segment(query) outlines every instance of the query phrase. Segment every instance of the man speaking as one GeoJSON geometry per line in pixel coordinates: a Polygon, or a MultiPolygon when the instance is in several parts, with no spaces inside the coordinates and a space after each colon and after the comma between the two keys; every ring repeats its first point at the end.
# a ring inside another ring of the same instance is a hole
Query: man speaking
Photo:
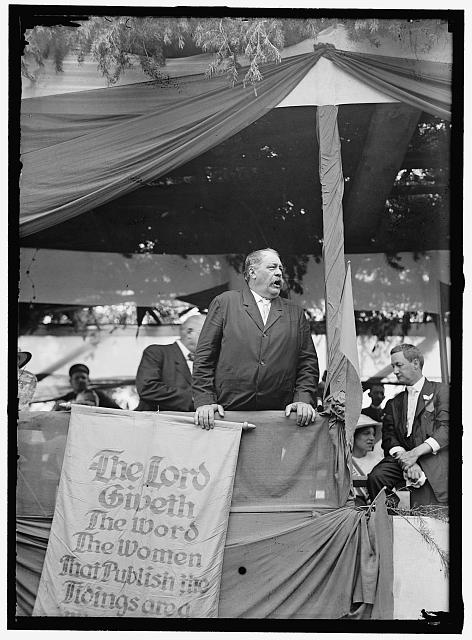
{"type": "Polygon", "coordinates": [[[310,328],[302,308],[290,301],[279,297],[283,281],[281,260],[275,250],[267,248],[250,253],[245,260],[244,275],[247,285],[240,291],[227,291],[216,297],[211,303],[197,346],[193,372],[193,391],[196,410],[194,423],[206,429],[214,428],[215,413],[224,418],[224,409],[245,411],[284,409],[286,416],[296,410],[298,426],[304,426],[315,420],[315,404],[319,371],[317,357],[311,336],[310,328]]]}

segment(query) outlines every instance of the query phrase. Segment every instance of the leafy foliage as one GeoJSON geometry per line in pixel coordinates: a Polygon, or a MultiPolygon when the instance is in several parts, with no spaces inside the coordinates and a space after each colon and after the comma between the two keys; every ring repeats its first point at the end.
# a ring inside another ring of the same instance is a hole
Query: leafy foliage
{"type": "Polygon", "coordinates": [[[438,554],[444,572],[445,578],[449,578],[450,568],[450,563],[449,554],[440,547],[436,541],[424,517],[431,517],[445,522],[449,522],[448,510],[447,506],[441,505],[423,505],[409,510],[390,508],[396,515],[400,516],[411,526],[418,532],[430,549],[438,554]],[[415,516],[415,524],[414,522],[411,516],[415,516]]]}
{"type": "MultiPolygon", "coordinates": [[[[169,300],[161,300],[151,308],[138,308],[132,303],[88,307],[25,303],[19,304],[19,335],[27,335],[33,333],[43,326],[69,326],[79,335],[86,335],[90,327],[100,330],[106,326],[110,332],[121,326],[135,326],[139,324],[179,324],[181,316],[192,308],[187,304],[169,300]],[[139,321],[140,310],[143,314],[139,321]]],[[[429,323],[434,321],[431,315],[420,312],[414,313],[378,311],[355,311],[356,335],[376,336],[380,343],[388,337],[398,335],[407,336],[413,323],[429,323]]],[[[284,260],[286,283],[285,295],[289,295],[290,290],[302,293],[303,267],[307,256],[299,256],[300,264],[296,257],[292,255],[291,260],[284,260]]],[[[310,324],[311,332],[315,335],[324,335],[326,331],[326,320],[321,310],[306,309],[305,312],[310,324]]],[[[243,255],[234,255],[229,258],[229,262],[237,271],[241,271],[244,259],[243,255]]]]}
{"type": "Polygon", "coordinates": [[[139,64],[146,75],[155,80],[160,80],[163,76],[161,68],[165,63],[164,47],[175,42],[181,49],[184,44],[184,38],[189,29],[188,20],[184,18],[143,18],[126,16],[114,17],[102,17],[92,16],[77,28],[67,27],[37,27],[26,31],[25,38],[28,42],[22,61],[22,73],[31,80],[35,80],[44,64],[44,60],[54,56],[56,72],[62,71],[62,63],[67,53],[75,53],[79,64],[89,55],[97,62],[100,71],[110,85],[115,84],[126,69],[139,64]],[[38,67],[35,71],[31,71],[31,67],[35,62],[38,67]]]}
{"type": "Polygon", "coordinates": [[[57,73],[63,71],[63,61],[65,57],[70,50],[74,36],[74,31],[63,27],[50,27],[38,26],[33,29],[26,30],[25,38],[29,43],[26,48],[21,61],[21,72],[23,76],[35,83],[44,66],[44,60],[49,59],[54,60],[55,69],[57,73]]]}
{"type": "Polygon", "coordinates": [[[399,42],[403,47],[407,47],[416,53],[428,52],[433,46],[439,42],[444,21],[436,19],[409,19],[405,20],[389,19],[368,19],[366,20],[359,20],[347,21],[346,27],[350,38],[354,41],[365,39],[376,47],[380,46],[382,37],[399,42]]]}
{"type": "Polygon", "coordinates": [[[283,21],[271,19],[262,19],[252,20],[228,18],[223,18],[206,21],[199,21],[195,28],[194,41],[204,52],[211,51],[216,53],[207,71],[207,77],[225,74],[233,86],[238,81],[241,65],[238,61],[238,54],[244,54],[250,61],[249,68],[243,79],[244,84],[250,83],[254,85],[263,78],[259,65],[272,61],[278,62],[281,60],[280,51],[284,45],[283,21]]]}
{"type": "Polygon", "coordinates": [[[444,20],[370,19],[359,20],[327,18],[307,19],[292,19],[224,17],[217,18],[174,17],[91,16],[76,28],[60,26],[50,27],[38,26],[25,32],[27,42],[22,61],[22,75],[34,82],[41,72],[45,59],[54,59],[56,72],[61,72],[64,58],[69,53],[74,53],[80,63],[89,54],[97,63],[100,71],[111,85],[115,84],[126,69],[139,64],[145,74],[153,80],[161,80],[167,52],[172,46],[182,50],[187,43],[193,43],[200,51],[215,53],[207,71],[207,76],[226,75],[232,85],[240,79],[241,59],[242,54],[249,60],[249,67],[243,79],[244,84],[256,85],[262,78],[261,64],[280,61],[283,46],[308,38],[315,38],[321,32],[342,22],[351,41],[365,40],[379,48],[382,38],[394,40],[418,53],[427,51],[440,40],[444,31],[444,20]]]}

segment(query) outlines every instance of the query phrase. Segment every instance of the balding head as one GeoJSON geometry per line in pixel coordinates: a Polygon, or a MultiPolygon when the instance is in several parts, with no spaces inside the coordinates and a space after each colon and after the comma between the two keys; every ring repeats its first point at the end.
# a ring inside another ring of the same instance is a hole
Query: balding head
{"type": "Polygon", "coordinates": [[[184,345],[191,353],[195,353],[196,348],[199,336],[205,320],[205,315],[197,314],[189,317],[180,327],[180,337],[181,341],[184,345]]]}

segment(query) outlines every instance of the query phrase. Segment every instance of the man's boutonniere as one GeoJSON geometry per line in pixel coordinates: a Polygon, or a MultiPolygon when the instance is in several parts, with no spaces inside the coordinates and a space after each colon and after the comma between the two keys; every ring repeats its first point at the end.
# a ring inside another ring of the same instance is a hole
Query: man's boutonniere
{"type": "Polygon", "coordinates": [[[425,402],[425,410],[431,412],[435,411],[434,410],[433,393],[429,395],[423,393],[423,398],[425,402]]]}

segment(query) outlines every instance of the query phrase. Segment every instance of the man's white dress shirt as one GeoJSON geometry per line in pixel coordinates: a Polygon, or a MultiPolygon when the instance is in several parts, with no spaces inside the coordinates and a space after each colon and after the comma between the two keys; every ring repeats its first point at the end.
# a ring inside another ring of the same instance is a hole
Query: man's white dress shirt
{"type": "Polygon", "coordinates": [[[271,299],[264,298],[257,293],[251,289],[253,295],[257,304],[263,320],[264,325],[266,324],[269,315],[271,304],[271,299]]]}
{"type": "Polygon", "coordinates": [[[176,343],[179,347],[183,354],[189,369],[192,374],[193,372],[193,355],[185,345],[179,340],[177,340],[176,343]]]}
{"type": "Polygon", "coordinates": [[[415,384],[411,386],[407,386],[406,389],[408,395],[407,416],[407,437],[411,436],[419,395],[424,384],[425,379],[423,375],[415,384]]]}
{"type": "MultiPolygon", "coordinates": [[[[416,411],[419,397],[425,381],[425,377],[423,376],[413,385],[404,387],[408,395],[407,416],[407,437],[411,436],[416,411]]],[[[430,437],[424,441],[432,448],[433,455],[441,448],[438,443],[434,438],[430,437]]],[[[397,452],[406,450],[400,446],[396,446],[389,449],[389,454],[392,455],[397,452]]]]}

